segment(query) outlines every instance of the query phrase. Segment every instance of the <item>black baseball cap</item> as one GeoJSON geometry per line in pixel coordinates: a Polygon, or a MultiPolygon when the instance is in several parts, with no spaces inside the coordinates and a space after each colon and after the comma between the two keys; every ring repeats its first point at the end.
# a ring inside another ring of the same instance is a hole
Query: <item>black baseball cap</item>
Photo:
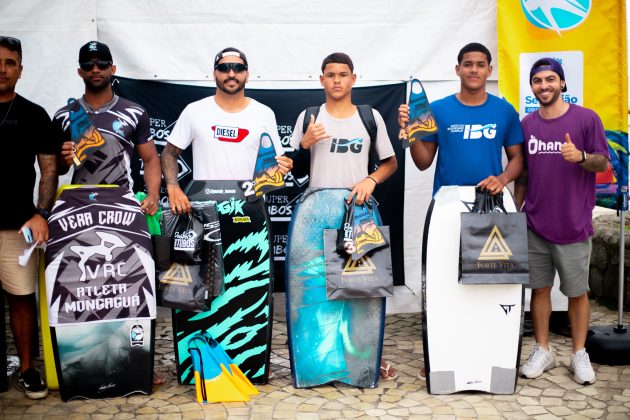
{"type": "Polygon", "coordinates": [[[108,61],[113,63],[113,59],[109,48],[106,44],[96,41],[90,41],[81,47],[79,53],[79,63],[87,62],[94,58],[96,58],[108,61]]]}
{"type": "Polygon", "coordinates": [[[562,81],[565,81],[564,87],[562,88],[562,92],[566,92],[567,88],[563,68],[560,62],[552,58],[541,58],[534,63],[530,71],[530,84],[535,74],[541,71],[551,71],[556,72],[562,81]]]}
{"type": "Polygon", "coordinates": [[[215,69],[220,60],[225,57],[232,56],[241,58],[246,66],[248,66],[248,62],[245,54],[241,51],[233,47],[227,47],[217,53],[214,60],[214,67],[215,69]]]}

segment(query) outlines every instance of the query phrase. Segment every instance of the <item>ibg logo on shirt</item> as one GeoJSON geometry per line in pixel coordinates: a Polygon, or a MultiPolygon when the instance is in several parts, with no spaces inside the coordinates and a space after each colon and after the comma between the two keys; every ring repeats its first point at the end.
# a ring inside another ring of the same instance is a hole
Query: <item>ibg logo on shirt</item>
{"type": "Polygon", "coordinates": [[[464,125],[464,139],[481,139],[479,138],[494,139],[496,136],[496,124],[487,124],[485,125],[474,124],[470,125],[464,125]]]}
{"type": "Polygon", "coordinates": [[[333,138],[332,141],[330,151],[332,153],[346,153],[349,151],[353,153],[360,153],[362,149],[363,145],[363,138],[356,138],[351,140],[347,139],[341,139],[333,138]]]}
{"type": "Polygon", "coordinates": [[[250,132],[246,129],[236,127],[222,126],[217,125],[211,127],[214,132],[214,137],[220,141],[238,143],[245,139],[250,132]]]}

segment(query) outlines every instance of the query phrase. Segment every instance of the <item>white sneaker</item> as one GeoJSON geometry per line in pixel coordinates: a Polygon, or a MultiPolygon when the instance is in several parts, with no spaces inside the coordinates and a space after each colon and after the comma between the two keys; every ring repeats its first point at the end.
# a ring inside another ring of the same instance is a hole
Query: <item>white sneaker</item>
{"type": "Polygon", "coordinates": [[[579,384],[585,385],[592,384],[596,381],[596,375],[592,367],[588,353],[587,353],[584,348],[571,355],[569,370],[573,375],[573,379],[579,384]]]}
{"type": "Polygon", "coordinates": [[[520,371],[520,375],[527,378],[536,378],[542,375],[546,371],[555,367],[556,363],[551,352],[551,348],[547,350],[541,347],[537,342],[534,347],[534,350],[526,362],[526,363],[521,366],[520,371]]]}

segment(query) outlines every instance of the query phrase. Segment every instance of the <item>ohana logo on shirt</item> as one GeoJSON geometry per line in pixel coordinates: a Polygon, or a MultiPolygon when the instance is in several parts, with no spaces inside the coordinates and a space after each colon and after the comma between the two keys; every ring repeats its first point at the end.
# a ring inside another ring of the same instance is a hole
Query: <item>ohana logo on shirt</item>
{"type": "Polygon", "coordinates": [[[527,144],[528,150],[529,155],[542,154],[561,154],[561,147],[564,142],[558,141],[548,141],[546,142],[538,139],[532,134],[527,144]]]}
{"type": "Polygon", "coordinates": [[[331,144],[330,153],[346,153],[350,151],[354,153],[360,153],[362,149],[363,145],[363,138],[356,138],[351,140],[345,139],[341,139],[333,138],[331,144]]]}
{"type": "Polygon", "coordinates": [[[246,129],[236,127],[222,126],[216,125],[211,127],[214,132],[214,137],[220,141],[238,143],[242,141],[246,138],[249,133],[250,132],[246,129]]]}
{"type": "Polygon", "coordinates": [[[463,133],[463,139],[479,139],[484,138],[490,140],[496,138],[496,133],[497,123],[491,123],[483,125],[479,124],[453,124],[447,129],[452,133],[463,133]]]}

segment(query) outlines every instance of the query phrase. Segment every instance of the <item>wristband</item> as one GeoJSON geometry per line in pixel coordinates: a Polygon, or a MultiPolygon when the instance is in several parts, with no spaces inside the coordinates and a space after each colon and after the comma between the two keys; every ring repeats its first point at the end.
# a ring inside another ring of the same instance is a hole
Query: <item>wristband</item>
{"type": "Polygon", "coordinates": [[[576,163],[580,164],[586,161],[587,158],[586,153],[583,149],[582,152],[582,159],[576,163]]]}
{"type": "Polygon", "coordinates": [[[43,208],[37,208],[36,211],[36,213],[40,215],[46,220],[48,220],[50,213],[49,211],[43,208]]]}
{"type": "Polygon", "coordinates": [[[372,179],[370,180],[374,181],[375,185],[378,185],[378,183],[376,179],[369,175],[365,178],[372,179]]]}

